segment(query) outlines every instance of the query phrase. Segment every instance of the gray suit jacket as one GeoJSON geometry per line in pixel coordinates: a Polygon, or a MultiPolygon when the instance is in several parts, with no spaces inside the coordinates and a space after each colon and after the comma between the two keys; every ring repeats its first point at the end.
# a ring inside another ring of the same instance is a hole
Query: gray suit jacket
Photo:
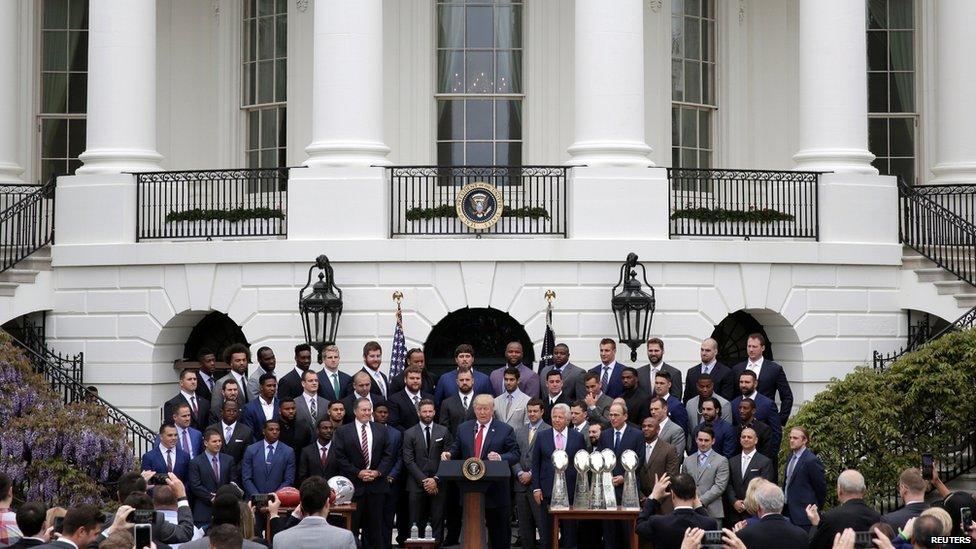
{"type": "Polygon", "coordinates": [[[669,419],[659,433],[659,438],[666,441],[676,449],[679,459],[683,459],[685,453],[683,448],[686,448],[686,436],[684,430],[673,421],[669,419]]]}
{"type": "Polygon", "coordinates": [[[402,451],[403,465],[407,473],[406,487],[409,492],[423,492],[422,481],[435,476],[440,460],[441,453],[451,448],[454,438],[445,426],[435,423],[431,424],[431,449],[426,448],[423,422],[405,430],[403,436],[402,451]]]}
{"type": "MultiPolygon", "coordinates": [[[[664,362],[660,370],[669,372],[672,378],[672,384],[670,394],[682,400],[682,375],[680,371],[674,367],[664,362]]],[[[639,386],[645,388],[651,395],[655,395],[654,386],[654,381],[650,375],[651,368],[649,363],[638,368],[638,382],[639,386]]]]}
{"type": "MultiPolygon", "coordinates": [[[[180,549],[210,549],[210,541],[208,537],[202,537],[200,539],[185,543],[179,545],[180,549]]],[[[266,549],[268,548],[264,545],[244,538],[243,542],[242,549],[266,549]]]]}
{"type": "Polygon", "coordinates": [[[698,463],[698,451],[684,458],[682,471],[692,476],[696,481],[699,497],[709,516],[715,519],[720,519],[724,518],[723,502],[722,497],[728,485],[729,479],[729,465],[727,459],[713,450],[709,455],[705,469],[700,469],[698,463]]]}
{"type": "MultiPolygon", "coordinates": [[[[689,425],[687,429],[690,434],[701,421],[701,417],[698,411],[699,396],[695,396],[686,403],[686,409],[689,420],[689,425]]],[[[721,418],[732,425],[731,403],[717,394],[713,393],[713,397],[719,401],[721,408],[721,418]]]]}
{"type": "Polygon", "coordinates": [[[318,421],[328,416],[328,411],[329,401],[316,394],[316,417],[312,417],[310,409],[303,393],[295,398],[296,410],[296,423],[307,425],[311,433],[316,433],[318,421]]]}
{"type": "Polygon", "coordinates": [[[578,429],[577,426],[570,424],[569,428],[576,430],[583,436],[585,447],[587,451],[592,451],[592,445],[590,441],[588,433],[588,429],[590,424],[588,420],[583,422],[582,429],[578,429]]]}
{"type": "Polygon", "coordinates": [[[519,482],[517,477],[519,473],[524,471],[536,474],[531,470],[532,462],[532,451],[534,444],[539,438],[540,434],[551,429],[548,424],[541,422],[533,438],[532,444],[529,443],[529,427],[527,424],[516,429],[516,440],[520,453],[520,457],[518,462],[511,466],[513,481],[513,492],[520,492],[531,491],[531,485],[524,485],[519,482]]]}
{"type": "Polygon", "coordinates": [[[587,421],[591,424],[600,424],[605,430],[609,424],[609,408],[613,402],[612,398],[605,394],[601,394],[600,398],[597,400],[595,408],[591,409],[587,409],[587,421]]]}
{"type": "Polygon", "coordinates": [[[494,402],[495,414],[496,419],[506,423],[516,430],[526,423],[525,415],[526,405],[531,398],[519,389],[514,392],[511,406],[508,405],[508,392],[504,393],[495,398],[494,402]]]}
{"type": "MultiPolygon", "coordinates": [[[[267,372],[262,366],[257,366],[254,372],[247,377],[246,384],[246,388],[249,400],[257,399],[259,395],[259,384],[260,376],[267,372]]],[[[273,372],[277,379],[278,375],[277,371],[273,372]]]]}
{"type": "MultiPolygon", "coordinates": [[[[220,412],[223,400],[222,389],[223,383],[228,379],[235,379],[232,373],[228,372],[227,374],[215,382],[213,393],[213,398],[211,401],[211,423],[217,422],[220,418],[220,412]]],[[[246,383],[247,380],[245,376],[245,387],[239,384],[238,399],[240,417],[243,416],[243,410],[246,404],[251,398],[245,399],[245,395],[247,390],[246,383]]]]}
{"type": "Polygon", "coordinates": [[[298,524],[275,535],[272,542],[273,546],[285,548],[306,549],[356,549],[356,543],[352,532],[328,524],[325,518],[315,516],[305,517],[299,524],[298,524]]]}
{"type": "MultiPolygon", "coordinates": [[[[586,393],[583,377],[586,371],[570,362],[569,362],[562,368],[563,384],[563,391],[568,397],[570,401],[582,398],[586,393]]],[[[546,378],[549,371],[554,367],[548,366],[543,368],[540,374],[540,385],[542,396],[547,395],[547,389],[546,378]]]]}

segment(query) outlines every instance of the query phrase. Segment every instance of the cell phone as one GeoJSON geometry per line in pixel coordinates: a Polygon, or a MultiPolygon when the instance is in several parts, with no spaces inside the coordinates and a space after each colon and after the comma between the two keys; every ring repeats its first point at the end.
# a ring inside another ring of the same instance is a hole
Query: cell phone
{"type": "Polygon", "coordinates": [[[719,547],[723,546],[723,532],[720,530],[714,530],[712,531],[705,531],[700,544],[704,547],[709,546],[715,546],[719,547]]]}
{"type": "Polygon", "coordinates": [[[152,528],[151,524],[136,524],[134,527],[134,535],[135,541],[134,548],[139,549],[150,548],[152,541],[152,528]]]}
{"type": "Polygon", "coordinates": [[[154,521],[155,515],[155,511],[151,509],[147,510],[139,509],[135,509],[126,518],[127,523],[142,524],[150,524],[154,521]]]}
{"type": "Polygon", "coordinates": [[[962,531],[965,532],[968,530],[973,519],[972,516],[972,509],[969,507],[961,507],[960,510],[960,514],[962,527],[962,531]]]}
{"type": "Polygon", "coordinates": [[[268,494],[256,494],[252,496],[252,500],[253,504],[257,507],[267,507],[270,498],[268,494]]]}
{"type": "Polygon", "coordinates": [[[854,546],[857,548],[871,548],[875,547],[873,533],[869,531],[859,531],[855,533],[855,537],[854,546]]]}
{"type": "Polygon", "coordinates": [[[54,523],[53,527],[55,532],[59,534],[63,532],[63,528],[64,516],[59,516],[54,519],[54,523]]]}
{"type": "Polygon", "coordinates": [[[158,473],[152,476],[149,481],[149,485],[166,485],[168,480],[168,474],[158,473]]]}
{"type": "Polygon", "coordinates": [[[934,475],[934,459],[933,454],[929,453],[922,453],[922,463],[921,472],[923,479],[928,480],[932,480],[934,475]]]}

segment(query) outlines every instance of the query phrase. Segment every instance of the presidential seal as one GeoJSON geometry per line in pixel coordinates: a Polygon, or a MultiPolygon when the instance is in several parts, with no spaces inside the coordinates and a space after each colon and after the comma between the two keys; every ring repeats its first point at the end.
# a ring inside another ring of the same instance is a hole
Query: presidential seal
{"type": "Polygon", "coordinates": [[[502,214],[504,205],[501,193],[495,186],[485,182],[473,182],[461,188],[457,195],[456,202],[456,209],[458,217],[462,223],[472,229],[479,230],[488,229],[497,223],[502,214]]]}
{"type": "Polygon", "coordinates": [[[479,481],[486,473],[486,468],[484,463],[480,458],[472,457],[465,460],[462,465],[462,473],[467,480],[472,481],[479,481]]]}

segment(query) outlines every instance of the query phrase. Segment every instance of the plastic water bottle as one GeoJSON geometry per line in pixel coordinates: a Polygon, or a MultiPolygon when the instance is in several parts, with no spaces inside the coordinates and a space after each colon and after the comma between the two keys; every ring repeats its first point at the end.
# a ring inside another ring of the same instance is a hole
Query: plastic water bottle
{"type": "Polygon", "coordinates": [[[419,532],[418,527],[416,523],[413,523],[411,529],[410,534],[410,538],[413,539],[417,539],[419,536],[419,532]]]}
{"type": "Polygon", "coordinates": [[[432,526],[428,523],[425,529],[424,539],[433,539],[432,526]]]}

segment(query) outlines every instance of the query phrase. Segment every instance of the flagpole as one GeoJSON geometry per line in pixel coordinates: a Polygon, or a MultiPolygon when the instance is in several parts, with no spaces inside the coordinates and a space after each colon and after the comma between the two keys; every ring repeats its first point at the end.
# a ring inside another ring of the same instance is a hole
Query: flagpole
{"type": "Polygon", "coordinates": [[[551,326],[552,322],[553,301],[555,300],[556,296],[555,292],[551,289],[547,289],[544,295],[547,302],[546,317],[546,328],[543,340],[541,356],[538,365],[540,374],[547,366],[553,365],[553,355],[555,343],[555,336],[551,326]]]}

